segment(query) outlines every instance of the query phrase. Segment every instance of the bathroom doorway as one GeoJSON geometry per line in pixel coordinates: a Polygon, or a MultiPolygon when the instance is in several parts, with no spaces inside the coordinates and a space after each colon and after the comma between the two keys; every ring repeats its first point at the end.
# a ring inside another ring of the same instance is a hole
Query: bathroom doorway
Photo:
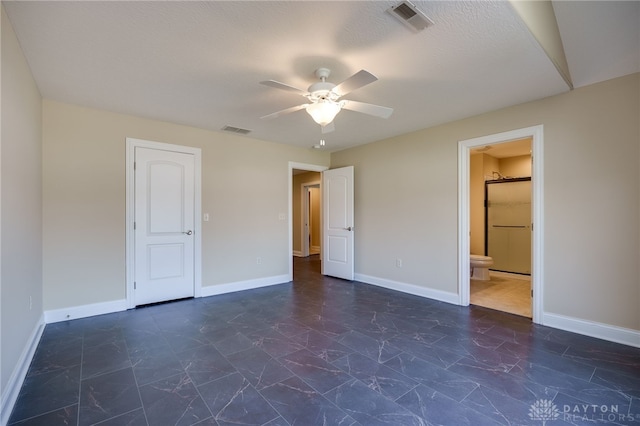
{"type": "Polygon", "coordinates": [[[542,293],[541,277],[542,257],[536,254],[541,252],[542,211],[541,206],[542,183],[541,166],[536,159],[542,151],[542,126],[524,129],[459,142],[459,211],[459,285],[461,305],[474,304],[531,318],[536,322],[540,322],[542,293]],[[489,264],[487,274],[472,271],[470,254],[490,257],[489,262],[474,262],[474,266],[489,264]],[[517,217],[504,216],[515,212],[517,217]]]}
{"type": "MultiPolygon", "coordinates": [[[[531,190],[531,168],[530,139],[492,146],[496,150],[482,153],[472,151],[471,172],[471,185],[474,186],[474,177],[480,173],[474,173],[474,165],[482,161],[473,161],[474,157],[480,155],[490,157],[495,168],[490,175],[484,175],[484,195],[481,203],[470,204],[472,218],[478,209],[483,218],[484,249],[482,253],[470,253],[486,256],[490,259],[488,273],[482,274],[472,273],[470,283],[470,303],[472,304],[531,318],[531,190]],[[504,174],[508,165],[515,163],[519,165],[514,176],[504,174]]],[[[476,266],[476,262],[471,261],[471,267],[476,266]]]]}

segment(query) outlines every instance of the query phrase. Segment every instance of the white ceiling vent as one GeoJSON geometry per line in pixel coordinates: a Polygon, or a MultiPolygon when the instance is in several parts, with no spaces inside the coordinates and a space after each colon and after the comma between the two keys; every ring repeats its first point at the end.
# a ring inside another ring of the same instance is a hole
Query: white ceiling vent
{"type": "Polygon", "coordinates": [[[414,5],[408,1],[402,1],[402,2],[392,7],[387,10],[391,15],[395,17],[408,27],[416,31],[421,31],[434,23],[421,11],[414,5]]]}
{"type": "Polygon", "coordinates": [[[239,128],[227,125],[226,125],[221,129],[224,131],[245,135],[251,132],[251,130],[239,128]]]}

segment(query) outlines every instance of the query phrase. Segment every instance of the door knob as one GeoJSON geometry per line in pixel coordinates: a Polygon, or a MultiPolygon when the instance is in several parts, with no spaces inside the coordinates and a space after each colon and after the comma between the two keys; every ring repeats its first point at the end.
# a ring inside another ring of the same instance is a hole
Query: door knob
{"type": "Polygon", "coordinates": [[[193,234],[192,230],[189,230],[185,232],[182,232],[187,235],[191,235],[193,234]]]}
{"type": "Polygon", "coordinates": [[[345,230],[350,231],[354,230],[352,229],[354,228],[350,226],[346,228],[345,229],[345,230]]]}

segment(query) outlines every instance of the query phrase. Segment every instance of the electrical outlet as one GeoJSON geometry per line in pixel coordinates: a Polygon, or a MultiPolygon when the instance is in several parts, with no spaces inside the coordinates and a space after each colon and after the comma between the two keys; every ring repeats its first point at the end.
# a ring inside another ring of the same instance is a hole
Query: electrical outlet
{"type": "Polygon", "coordinates": [[[207,222],[208,222],[210,218],[209,213],[204,213],[203,218],[204,221],[207,222]]]}
{"type": "Polygon", "coordinates": [[[396,267],[398,268],[402,268],[402,260],[401,258],[397,258],[396,261],[396,267]]]}
{"type": "Polygon", "coordinates": [[[256,264],[259,265],[263,262],[262,261],[261,257],[257,257],[256,260],[256,264]]]}

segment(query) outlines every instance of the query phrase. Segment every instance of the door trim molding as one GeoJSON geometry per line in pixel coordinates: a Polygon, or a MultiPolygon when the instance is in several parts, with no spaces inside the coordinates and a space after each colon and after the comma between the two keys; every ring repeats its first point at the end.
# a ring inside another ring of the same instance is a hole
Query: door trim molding
{"type": "Polygon", "coordinates": [[[201,196],[201,149],[199,148],[157,142],[132,138],[126,138],[126,216],[125,229],[126,291],[126,308],[130,309],[135,307],[134,287],[135,255],[133,224],[135,217],[134,213],[135,197],[134,163],[135,157],[135,148],[139,147],[176,152],[194,155],[195,164],[194,177],[195,182],[194,215],[194,297],[201,297],[202,293],[202,214],[201,207],[202,203],[201,196]]]}
{"type": "MultiPolygon", "coordinates": [[[[288,259],[289,264],[288,273],[289,281],[293,281],[293,216],[293,169],[317,172],[322,172],[329,169],[329,167],[315,164],[300,163],[291,161],[289,161],[288,166],[288,226],[288,240],[289,244],[288,253],[289,254],[288,259]]],[[[320,183],[320,184],[322,188],[322,183],[320,183]]]]}
{"type": "Polygon", "coordinates": [[[534,126],[465,140],[458,141],[458,281],[459,305],[468,306],[470,302],[470,267],[469,263],[470,245],[470,210],[469,206],[470,188],[470,150],[474,147],[496,144],[529,137],[532,137],[532,155],[533,161],[531,177],[532,187],[532,264],[531,277],[533,293],[532,306],[532,319],[534,323],[543,323],[544,279],[544,243],[543,172],[543,125],[534,126]]]}

